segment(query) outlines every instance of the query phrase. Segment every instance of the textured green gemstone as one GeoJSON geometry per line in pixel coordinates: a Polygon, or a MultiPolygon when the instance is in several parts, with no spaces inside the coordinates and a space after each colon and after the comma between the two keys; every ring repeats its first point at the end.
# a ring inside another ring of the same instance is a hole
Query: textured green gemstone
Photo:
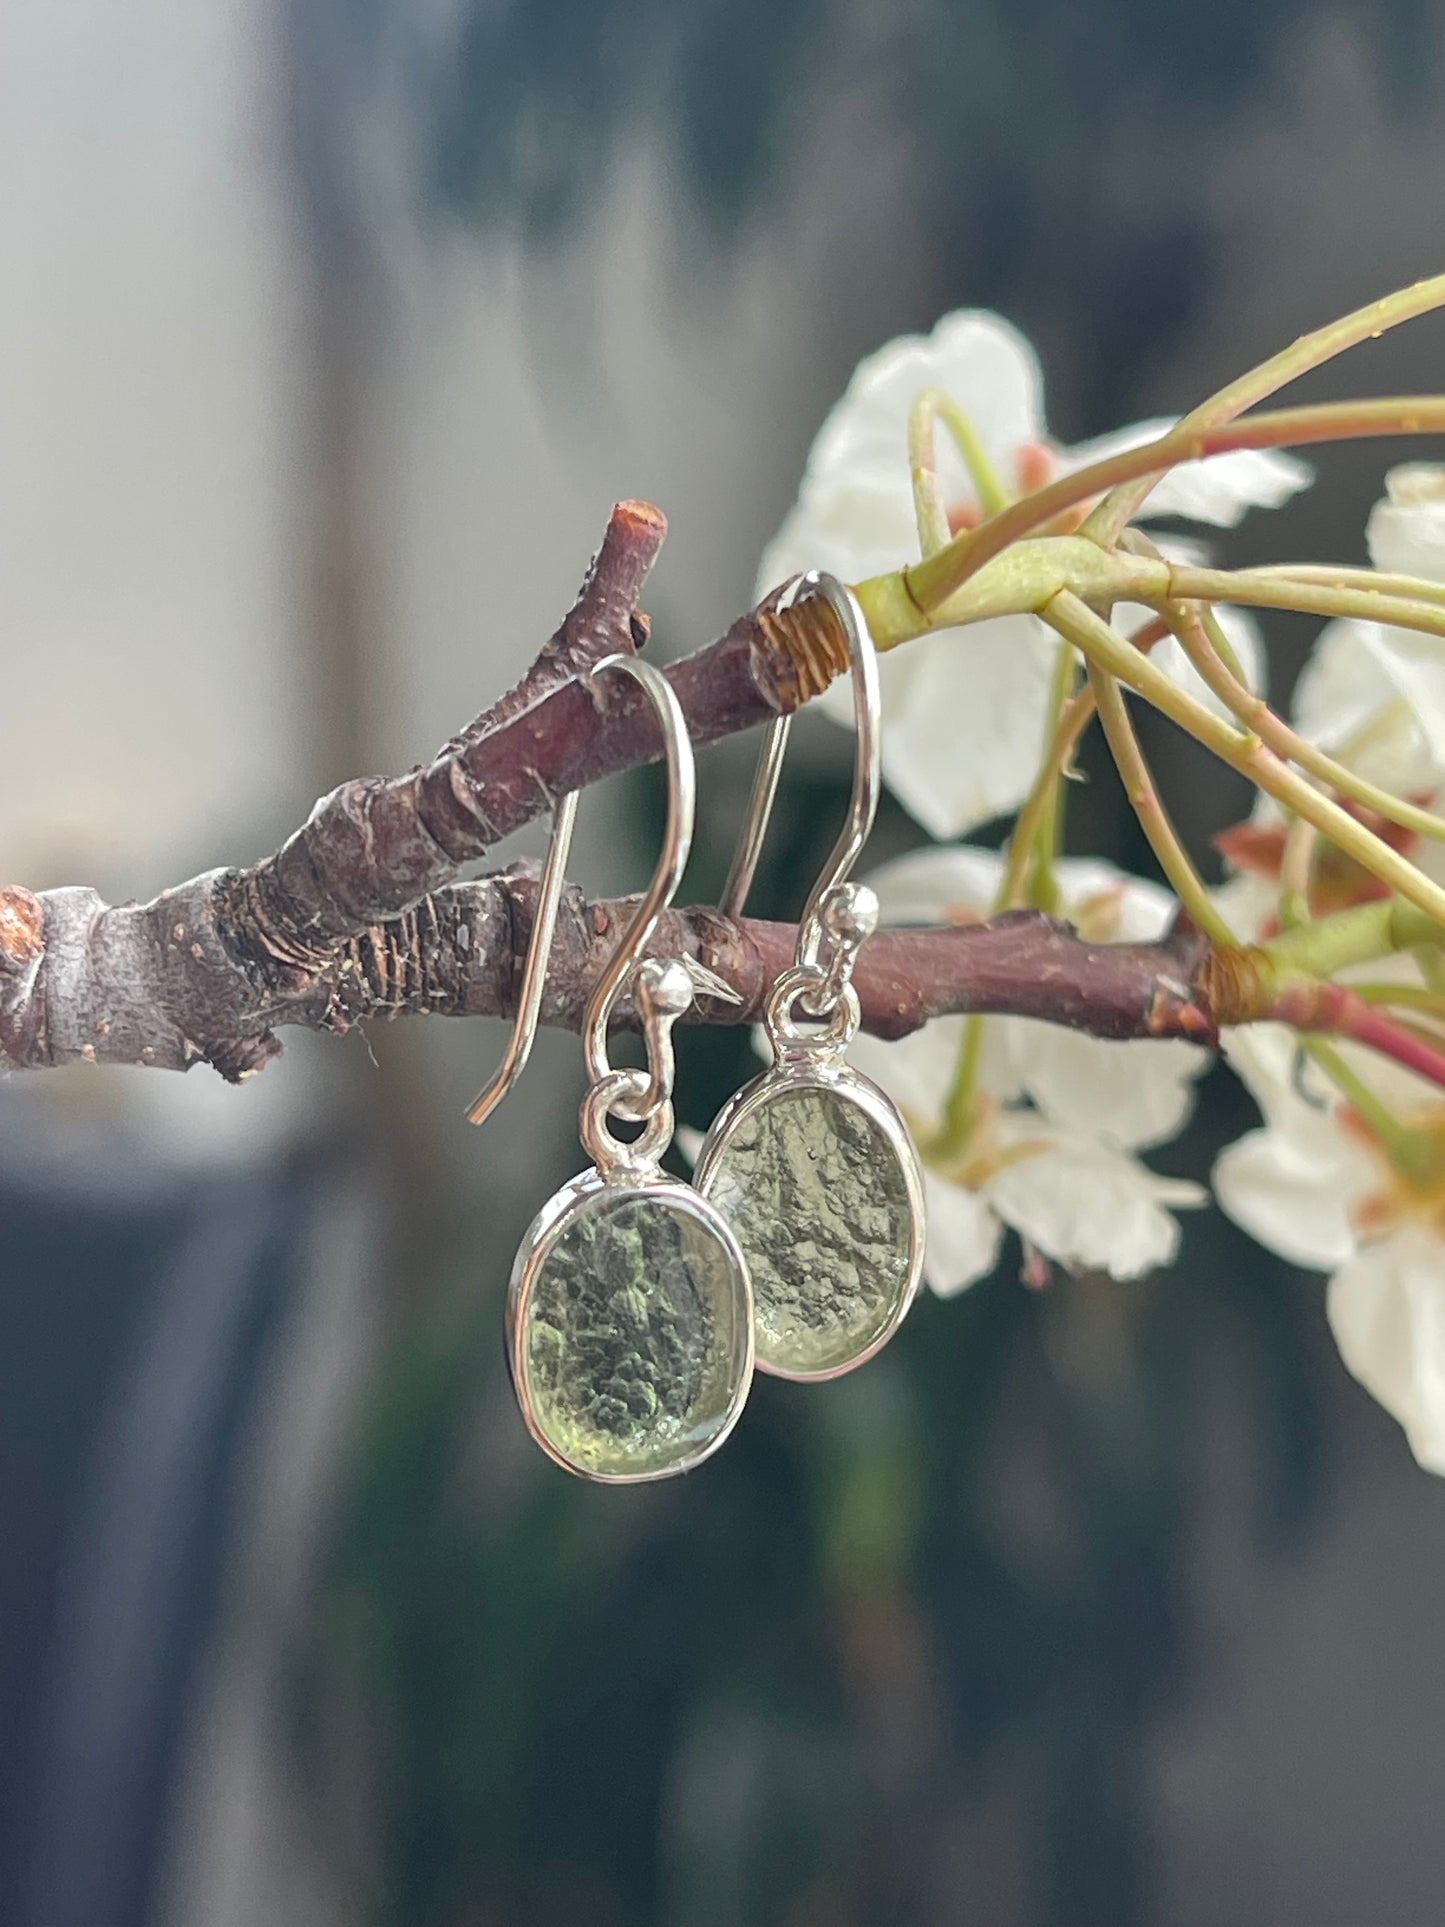
{"type": "Polygon", "coordinates": [[[858,1104],[834,1089],[816,1088],[776,1093],[733,1127],[708,1175],[707,1194],[728,1221],[743,1250],[753,1283],[758,1364],[802,1375],[836,1371],[864,1353],[889,1329],[910,1286],[913,1239],[912,1214],[905,1170],[884,1131],[858,1104]]]}
{"type": "Polygon", "coordinates": [[[533,1418],[564,1459],[581,1470],[606,1477],[635,1477],[662,1472],[697,1459],[731,1424],[742,1374],[747,1373],[748,1305],[740,1269],[720,1234],[690,1206],[661,1197],[603,1191],[584,1201],[564,1224],[536,1272],[522,1333],[533,1418]]]}

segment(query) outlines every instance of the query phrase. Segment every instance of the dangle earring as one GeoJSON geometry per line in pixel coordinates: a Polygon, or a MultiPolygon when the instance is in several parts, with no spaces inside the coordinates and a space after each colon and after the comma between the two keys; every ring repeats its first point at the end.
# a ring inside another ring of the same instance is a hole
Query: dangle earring
{"type": "MultiPolygon", "coordinates": [[[[506,1309],[507,1359],[524,1421],[541,1448],[570,1472],[608,1484],[649,1481],[684,1472],[711,1455],[733,1429],[747,1397],[753,1370],[753,1308],[747,1267],[735,1236],[718,1210],[692,1188],[658,1169],[673,1134],[673,1025],[693,1002],[692,978],[680,960],[638,959],[680,880],[691,844],[696,793],[692,750],[676,695],[658,669],[625,654],[602,660],[584,679],[592,689],[609,673],[627,674],[639,683],[657,713],[667,755],[669,799],[665,846],[651,884],[586,1006],[582,1036],[591,1085],[581,1107],[581,1141],[594,1166],[557,1192],[526,1232],[512,1269],[506,1309]],[[607,1056],[608,1021],[617,998],[630,979],[645,1041],[648,1069],[613,1069],[607,1056]],[[627,1143],[613,1134],[610,1120],[643,1124],[641,1135],[627,1143]]],[[[558,801],[524,972],[516,1027],[501,1067],[467,1113],[478,1124],[493,1111],[522,1073],[537,1027],[577,800],[575,792],[558,801]]]]}
{"type": "MultiPolygon", "coordinates": [[[[880,786],[877,658],[861,611],[848,588],[830,575],[813,571],[794,584],[786,604],[816,594],[831,604],[849,640],[856,730],[855,776],[849,818],[803,910],[793,967],[772,986],[764,1021],[775,1063],[734,1096],[715,1120],[700,1151],[693,1182],[731,1224],[747,1260],[755,1301],[757,1369],[804,1381],[836,1377],[871,1358],[897,1329],[917,1290],[924,1256],[924,1202],[920,1164],[903,1120],[887,1095],[844,1060],[861,1018],[852,973],[861,944],[877,924],[878,902],[870,888],[847,880],[873,824],[880,786]]],[[[745,827],[720,906],[732,917],[740,915],[758,859],[791,721],[786,715],[773,722],[762,753],[745,827]]]]}

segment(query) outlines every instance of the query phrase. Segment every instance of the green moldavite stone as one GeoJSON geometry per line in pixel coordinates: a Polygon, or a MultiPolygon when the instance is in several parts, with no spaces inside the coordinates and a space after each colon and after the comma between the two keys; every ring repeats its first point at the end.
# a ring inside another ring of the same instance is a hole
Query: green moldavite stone
{"type": "Polygon", "coordinates": [[[754,1288],[757,1361],[787,1372],[810,1374],[835,1370],[864,1353],[892,1324],[908,1286],[912,1245],[911,1209],[904,1169],[884,1132],[858,1105],[834,1090],[813,1089],[778,1093],[735,1126],[709,1179],[708,1194],[732,1227],[747,1260],[754,1288]]]}
{"type": "Polygon", "coordinates": [[[593,1474],[625,1477],[660,1472],[696,1458],[727,1426],[747,1356],[747,1306],[737,1265],[715,1229],[665,1198],[603,1193],[587,1201],[558,1234],[533,1285],[525,1333],[529,1386],[536,1420],[566,1460],[593,1474]]]}

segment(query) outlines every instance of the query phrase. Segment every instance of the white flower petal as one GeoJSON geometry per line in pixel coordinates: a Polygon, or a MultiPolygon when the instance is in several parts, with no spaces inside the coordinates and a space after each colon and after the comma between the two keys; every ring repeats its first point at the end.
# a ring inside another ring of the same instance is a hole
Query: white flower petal
{"type": "Polygon", "coordinates": [[[1213,1173],[1214,1191],[1223,1211],[1254,1238],[1292,1262],[1328,1271],[1347,1261],[1359,1247],[1353,1221],[1356,1209],[1377,1186],[1379,1173],[1368,1148],[1343,1127],[1335,1094],[1299,1056],[1297,1035],[1286,1026],[1265,1023],[1225,1032],[1223,1053],[1263,1111],[1267,1127],[1247,1134],[1220,1154],[1213,1173]]]}
{"type": "MultiPolygon", "coordinates": [[[[970,915],[987,916],[993,912],[1003,875],[1004,859],[999,851],[961,843],[920,848],[873,871],[867,879],[879,897],[883,922],[893,925],[967,921],[970,915]]],[[[1063,914],[1086,926],[1096,940],[1147,941],[1162,935],[1178,907],[1170,891],[1149,880],[1132,877],[1104,858],[1064,857],[1054,866],[1063,914]]]]}
{"type": "MultiPolygon", "coordinates": [[[[1376,1190],[1384,1154],[1371,1148],[1366,1137],[1341,1127],[1342,1099],[1322,1071],[1299,1052],[1298,1034],[1284,1024],[1262,1023],[1228,1029],[1222,1034],[1223,1054],[1259,1104],[1267,1122],[1297,1136],[1311,1131],[1322,1116],[1341,1139],[1349,1154],[1348,1169],[1356,1173],[1356,1190],[1376,1190]]],[[[1333,1046],[1349,1067],[1389,1110],[1405,1116],[1439,1102],[1437,1088],[1417,1073],[1348,1039],[1336,1038],[1333,1046]]],[[[1370,976],[1417,984],[1423,981],[1416,961],[1406,955],[1375,960],[1364,966],[1370,976]]]]}
{"type": "Polygon", "coordinates": [[[1163,935],[1178,909],[1177,901],[1167,889],[1152,881],[1131,876],[1106,860],[1093,858],[1063,858],[1055,865],[1055,877],[1061,894],[1063,914],[1078,924],[1082,932],[1097,941],[1150,941],[1163,935]]]}
{"type": "Polygon", "coordinates": [[[1051,1259],[1077,1268],[1102,1270],[1119,1279],[1135,1278],[1174,1259],[1181,1234],[1169,1208],[1193,1207],[1208,1201],[1200,1186],[1156,1176],[1126,1154],[1082,1134],[1048,1133],[1038,1120],[1019,1115],[1009,1120],[1010,1134],[1019,1146],[1037,1140],[1039,1148],[1004,1165],[986,1184],[985,1195],[1003,1220],[1051,1259]]]}
{"type": "MultiPolygon", "coordinates": [[[[927,389],[942,389],[965,408],[984,447],[1009,481],[1013,453],[1019,445],[1043,435],[1042,372],[1033,347],[1014,326],[985,310],[958,310],[944,316],[928,336],[908,335],[892,341],[859,364],[845,392],[819,431],[809,458],[805,488],[872,463],[896,466],[905,498],[911,496],[906,426],[913,403],[927,389]]],[[[945,495],[972,499],[974,491],[946,432],[937,436],[938,471],[945,495]]]]}
{"type": "Polygon", "coordinates": [[[1276,1023],[1259,1023],[1225,1029],[1221,1036],[1222,1054],[1258,1105],[1267,1123],[1284,1129],[1303,1128],[1333,1099],[1332,1089],[1309,1064],[1299,1065],[1299,1035],[1289,1026],[1276,1023]]]}
{"type": "MultiPolygon", "coordinates": [[[[1110,1043],[1030,1019],[992,1018],[987,1021],[979,1076],[980,1088],[1007,1101],[1026,1091],[1053,1124],[1085,1131],[1094,1130],[1114,1144],[1132,1148],[1163,1142],[1177,1133],[1192,1108],[1192,1083],[1209,1060],[1197,1047],[1178,1041],[1110,1043]]],[[[992,912],[1004,868],[1002,854],[965,845],[920,850],[881,868],[868,879],[878,895],[885,924],[959,922],[992,912]]],[[[1055,866],[1063,915],[1077,918],[1089,936],[1097,941],[1146,941],[1160,936],[1177,908],[1171,894],[1149,881],[1131,878],[1103,859],[1065,858],[1055,866]]]]}
{"type": "Polygon", "coordinates": [[[942,1115],[962,1039],[964,1017],[943,1017],[902,1038],[888,1041],[863,1033],[856,1038],[849,1050],[849,1059],[859,1070],[878,1083],[904,1112],[914,1132],[923,1135],[935,1128],[942,1115]]]}
{"type": "MultiPolygon", "coordinates": [[[[916,396],[930,388],[944,388],[966,408],[990,457],[1008,476],[1017,446],[1042,436],[1042,379],[1037,359],[1024,337],[997,316],[969,309],[944,316],[931,335],[900,337],[864,360],[813,441],[795,508],[761,559],[756,587],[759,596],[790,576],[810,568],[824,568],[851,582],[898,567],[919,555],[907,441],[908,418],[916,396]]],[[[937,437],[937,472],[946,499],[973,500],[976,493],[948,436],[937,437]]]]}
{"type": "Polygon", "coordinates": [[[1415,1457],[1426,1470],[1445,1475],[1445,1243],[1422,1227],[1412,1227],[1360,1253],[1331,1280],[1326,1298],[1329,1318],[1346,1367],[1403,1426],[1415,1457]]]}
{"type": "Polygon", "coordinates": [[[874,870],[866,879],[879,898],[881,921],[892,926],[966,921],[973,916],[987,916],[994,906],[1004,870],[1001,853],[966,844],[943,846],[926,846],[874,870]]]}
{"type": "MultiPolygon", "coordinates": [[[[880,660],[884,781],[913,816],[936,838],[951,838],[1016,809],[1029,791],[1041,753],[1057,640],[1037,618],[1019,615],[921,637],[880,660]]],[[[851,724],[851,695],[841,682],[822,698],[823,713],[851,724]]]]}
{"type": "Polygon", "coordinates": [[[1250,1132],[1220,1153],[1213,1172],[1213,1190],[1224,1213],[1256,1240],[1291,1263],[1326,1271],[1348,1260],[1358,1248],[1349,1209],[1361,1190],[1353,1160],[1340,1153],[1349,1150],[1342,1131],[1328,1116],[1318,1116],[1313,1127],[1290,1133],[1270,1127],[1250,1132]]]}
{"type": "Polygon", "coordinates": [[[927,1223],[924,1275],[932,1290],[941,1297],[951,1296],[990,1273],[995,1267],[1003,1228],[980,1196],[925,1170],[924,1183],[927,1223]]]}
{"type": "Polygon", "coordinates": [[[1179,1040],[1136,1040],[1109,1042],[1052,1024],[1026,1019],[1010,1019],[1013,1061],[1025,1090],[1051,1123],[1082,1133],[1095,1133],[1119,1148],[1137,1150],[1165,1143],[1179,1133],[1193,1109],[1194,1083],[1211,1060],[1201,1048],[1179,1040]]]}
{"type": "MultiPolygon", "coordinates": [[[[916,1135],[926,1135],[940,1123],[961,1049],[966,1018],[944,1016],[899,1040],[887,1041],[864,1034],[856,1038],[849,1051],[850,1062],[878,1083],[902,1110],[916,1135]]],[[[979,1088],[1004,1102],[1020,1094],[1019,1080],[1012,1064],[1008,1024],[991,1020],[985,1024],[977,1072],[979,1088]]]]}
{"type": "Polygon", "coordinates": [[[1399,693],[1381,662],[1368,645],[1364,631],[1378,626],[1344,620],[1327,624],[1318,635],[1296,684],[1290,708],[1295,727],[1313,743],[1333,749],[1358,733],[1399,693]]]}
{"type": "Polygon", "coordinates": [[[755,586],[758,598],[794,575],[815,568],[828,570],[846,582],[856,582],[916,560],[920,554],[905,455],[900,462],[898,474],[839,476],[822,485],[808,486],[763,554],[755,586]]]}
{"type": "Polygon", "coordinates": [[[1445,766],[1445,639],[1410,630],[1369,624],[1359,626],[1364,644],[1411,709],[1429,755],[1436,767],[1445,766]]]}
{"type": "Polygon", "coordinates": [[[1228,927],[1241,942],[1261,941],[1268,929],[1277,927],[1278,903],[1278,886],[1263,876],[1246,872],[1239,872],[1210,892],[1211,899],[1228,927]]]}
{"type": "Polygon", "coordinates": [[[1291,707],[1296,728],[1311,741],[1342,757],[1356,773],[1402,796],[1431,789],[1441,781],[1442,767],[1433,756],[1396,673],[1396,660],[1388,646],[1382,646],[1380,625],[1342,620],[1326,626],[1319,635],[1297,682],[1291,707]]]}
{"type": "MultiPolygon", "coordinates": [[[[907,445],[907,418],[918,393],[943,388],[965,406],[987,451],[1007,477],[1018,445],[1042,436],[1042,381],[1037,359],[1025,338],[995,315],[969,309],[943,317],[931,335],[902,337],[863,362],[813,444],[797,505],[761,559],[758,594],[807,568],[825,568],[852,582],[899,566],[918,556],[907,445]]],[[[1026,794],[1040,751],[1056,639],[1036,618],[1021,616],[919,639],[880,663],[883,704],[883,769],[887,784],[930,833],[947,838],[1015,808],[1026,794]]],[[[946,499],[973,499],[975,491],[949,438],[938,435],[938,474],[946,499]]],[[[819,705],[832,719],[851,725],[851,696],[840,682],[819,705]]]]}
{"type": "MultiPolygon", "coordinates": [[[[1274,450],[1238,450],[1178,465],[1155,486],[1140,512],[1142,517],[1172,516],[1222,527],[1234,527],[1251,508],[1276,508],[1313,483],[1313,470],[1297,457],[1274,450]]],[[[1169,432],[1177,422],[1162,418],[1137,424],[1065,451],[1066,469],[1073,470],[1111,454],[1133,448],[1169,432]]]]}
{"type": "Polygon", "coordinates": [[[1385,477],[1387,496],[1376,503],[1367,524],[1366,539],[1372,561],[1381,572],[1413,575],[1445,583],[1445,467],[1431,464],[1406,464],[1390,470],[1385,477]]]}

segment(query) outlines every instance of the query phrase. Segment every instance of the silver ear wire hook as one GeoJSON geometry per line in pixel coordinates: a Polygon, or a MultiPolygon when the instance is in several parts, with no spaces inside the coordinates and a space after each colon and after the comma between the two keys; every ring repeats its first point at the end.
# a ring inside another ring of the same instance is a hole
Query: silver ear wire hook
{"type": "MultiPolygon", "coordinates": [[[[817,918],[824,900],[847,878],[872,829],[881,790],[881,707],[876,653],[857,599],[843,582],[823,571],[811,571],[796,579],[779,606],[784,610],[812,594],[824,597],[840,620],[849,645],[856,739],[853,788],[846,822],[805,904],[800,923],[799,961],[813,961],[823,936],[817,918]]],[[[719,906],[728,917],[740,917],[756,870],[776,792],[792,719],[791,714],[778,717],[769,727],[754,780],[747,816],[719,906]]]]}
{"type": "Polygon", "coordinates": [[[681,706],[670,683],[655,666],[633,656],[619,654],[600,663],[587,680],[591,681],[612,670],[628,673],[640,684],[652,704],[661,728],[669,774],[668,809],[662,848],[654,874],[628,926],[588,999],[583,1020],[584,1049],[589,1076],[596,1083],[611,1072],[607,1054],[607,1026],[618,995],[654,932],[660,914],[676,893],[690,853],[695,818],[696,780],[692,747],[681,706]]]}
{"type": "Polygon", "coordinates": [[[498,1069],[478,1094],[466,1113],[471,1124],[480,1125],[496,1110],[515,1085],[527,1064],[538,1028],[546,980],[579,800],[579,791],[565,793],[557,802],[523,971],[514,1026],[498,1069]]]}
{"type": "MultiPolygon", "coordinates": [[[[606,1049],[608,1024],[617,996],[651,936],[661,912],[676,891],[690,851],[695,814],[696,779],[692,748],[680,704],[670,684],[656,666],[621,652],[601,661],[582,679],[591,687],[608,673],[626,673],[642,687],[657,714],[670,773],[668,814],[662,852],[650,884],[587,1002],[583,1027],[588,1072],[594,1086],[612,1074],[606,1049]]],[[[558,799],[525,962],[513,1031],[500,1065],[466,1112],[470,1122],[479,1125],[493,1113],[517,1082],[529,1058],[537,1032],[579,798],[575,790],[558,799]]],[[[657,1089],[664,1065],[656,1063],[645,1094],[627,1098],[617,1107],[622,1114],[649,1118],[666,1096],[657,1089]]]]}
{"type": "Polygon", "coordinates": [[[780,778],[793,717],[790,712],[779,716],[768,726],[753,781],[744,827],[735,852],[718,906],[723,915],[735,920],[741,916],[759,861],[780,778]]]}

